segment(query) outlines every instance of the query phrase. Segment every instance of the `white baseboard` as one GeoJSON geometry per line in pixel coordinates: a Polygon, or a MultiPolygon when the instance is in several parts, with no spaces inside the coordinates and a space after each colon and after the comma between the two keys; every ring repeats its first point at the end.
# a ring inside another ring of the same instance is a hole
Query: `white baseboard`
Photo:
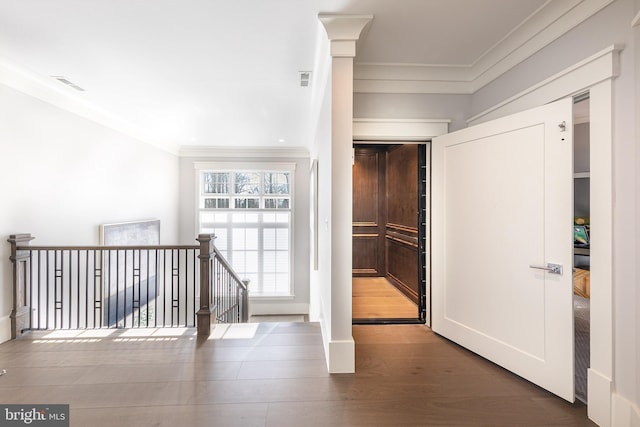
{"type": "Polygon", "coordinates": [[[640,427],[640,408],[626,398],[614,393],[612,396],[612,427],[640,427]]]}
{"type": "Polygon", "coordinates": [[[353,339],[349,340],[331,341],[328,344],[327,361],[329,373],[355,373],[355,343],[353,339]]]}
{"type": "Polygon", "coordinates": [[[10,316],[3,316],[5,317],[0,317],[0,343],[2,343],[10,340],[11,338],[11,321],[10,316]]]}
{"type": "Polygon", "coordinates": [[[309,311],[309,303],[293,303],[289,301],[262,301],[250,300],[249,307],[250,315],[308,315],[309,311]]]}
{"type": "Polygon", "coordinates": [[[588,369],[588,417],[601,427],[611,427],[611,408],[612,384],[611,380],[593,369],[588,369]]]}
{"type": "Polygon", "coordinates": [[[355,342],[352,337],[350,340],[331,340],[325,319],[321,318],[319,323],[320,323],[327,367],[329,373],[355,373],[355,342]]]}

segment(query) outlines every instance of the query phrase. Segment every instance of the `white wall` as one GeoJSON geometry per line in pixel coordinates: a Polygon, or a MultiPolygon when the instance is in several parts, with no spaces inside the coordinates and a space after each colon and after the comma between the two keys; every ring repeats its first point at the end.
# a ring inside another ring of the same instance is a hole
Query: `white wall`
{"type": "MultiPolygon", "coordinates": [[[[323,326],[323,331],[331,331],[331,236],[329,229],[329,221],[331,210],[331,122],[331,75],[324,75],[322,80],[318,79],[315,84],[322,87],[314,89],[318,92],[318,105],[315,117],[316,121],[311,138],[312,143],[311,148],[312,157],[317,160],[317,215],[315,219],[317,223],[317,270],[311,270],[311,302],[310,319],[320,321],[323,326]]],[[[328,336],[324,336],[326,345],[328,342],[328,336]]]]}
{"type": "Polygon", "coordinates": [[[72,245],[98,245],[100,224],[154,218],[161,219],[161,243],[177,243],[177,204],[178,161],[177,157],[27,95],[0,83],[0,199],[2,203],[0,218],[0,342],[10,339],[10,315],[12,295],[8,235],[18,233],[30,233],[36,238],[31,244],[72,245]]]}
{"type": "Polygon", "coordinates": [[[198,233],[196,219],[197,214],[196,205],[196,195],[197,187],[195,162],[222,162],[247,163],[248,159],[252,162],[270,163],[295,163],[293,219],[293,285],[295,297],[291,298],[250,298],[250,314],[307,314],[309,310],[309,209],[309,157],[259,157],[253,150],[246,150],[246,154],[235,157],[216,157],[215,155],[195,157],[181,157],[180,162],[179,185],[179,239],[182,244],[196,244],[195,239],[198,233]]]}

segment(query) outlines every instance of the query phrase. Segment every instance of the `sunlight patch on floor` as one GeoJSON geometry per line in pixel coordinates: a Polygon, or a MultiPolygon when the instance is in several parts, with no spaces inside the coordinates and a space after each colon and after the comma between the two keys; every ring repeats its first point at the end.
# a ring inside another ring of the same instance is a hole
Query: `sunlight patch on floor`
{"type": "Polygon", "coordinates": [[[210,340],[233,339],[251,339],[255,337],[259,324],[260,323],[245,323],[241,324],[216,324],[211,333],[208,339],[210,340]]]}

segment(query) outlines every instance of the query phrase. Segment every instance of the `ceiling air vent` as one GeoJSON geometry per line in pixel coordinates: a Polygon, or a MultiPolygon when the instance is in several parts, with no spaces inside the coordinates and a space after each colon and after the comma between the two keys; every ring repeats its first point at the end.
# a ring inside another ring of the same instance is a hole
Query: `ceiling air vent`
{"type": "Polygon", "coordinates": [[[309,87],[310,83],[310,79],[311,71],[301,71],[299,72],[300,76],[300,86],[303,87],[309,87]]]}
{"type": "Polygon", "coordinates": [[[78,91],[85,91],[84,89],[78,86],[64,77],[62,76],[50,76],[61,83],[78,91]]]}

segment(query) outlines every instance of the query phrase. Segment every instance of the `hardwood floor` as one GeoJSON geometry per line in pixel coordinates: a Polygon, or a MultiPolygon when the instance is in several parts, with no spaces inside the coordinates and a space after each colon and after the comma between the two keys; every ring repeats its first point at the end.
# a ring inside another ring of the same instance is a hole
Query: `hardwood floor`
{"type": "Polygon", "coordinates": [[[418,313],[417,306],[383,277],[354,277],[352,280],[352,317],[359,319],[384,318],[418,318],[418,313]]]}
{"type": "Polygon", "coordinates": [[[31,332],[19,339],[0,345],[0,368],[8,370],[0,379],[0,403],[70,403],[71,426],[259,426],[263,427],[318,426],[594,426],[587,418],[585,405],[567,403],[431,332],[429,328],[419,325],[353,326],[353,333],[356,343],[356,374],[327,374],[319,325],[315,323],[265,323],[216,327],[210,340],[198,341],[194,330],[119,330],[76,332],[31,332]]]}

